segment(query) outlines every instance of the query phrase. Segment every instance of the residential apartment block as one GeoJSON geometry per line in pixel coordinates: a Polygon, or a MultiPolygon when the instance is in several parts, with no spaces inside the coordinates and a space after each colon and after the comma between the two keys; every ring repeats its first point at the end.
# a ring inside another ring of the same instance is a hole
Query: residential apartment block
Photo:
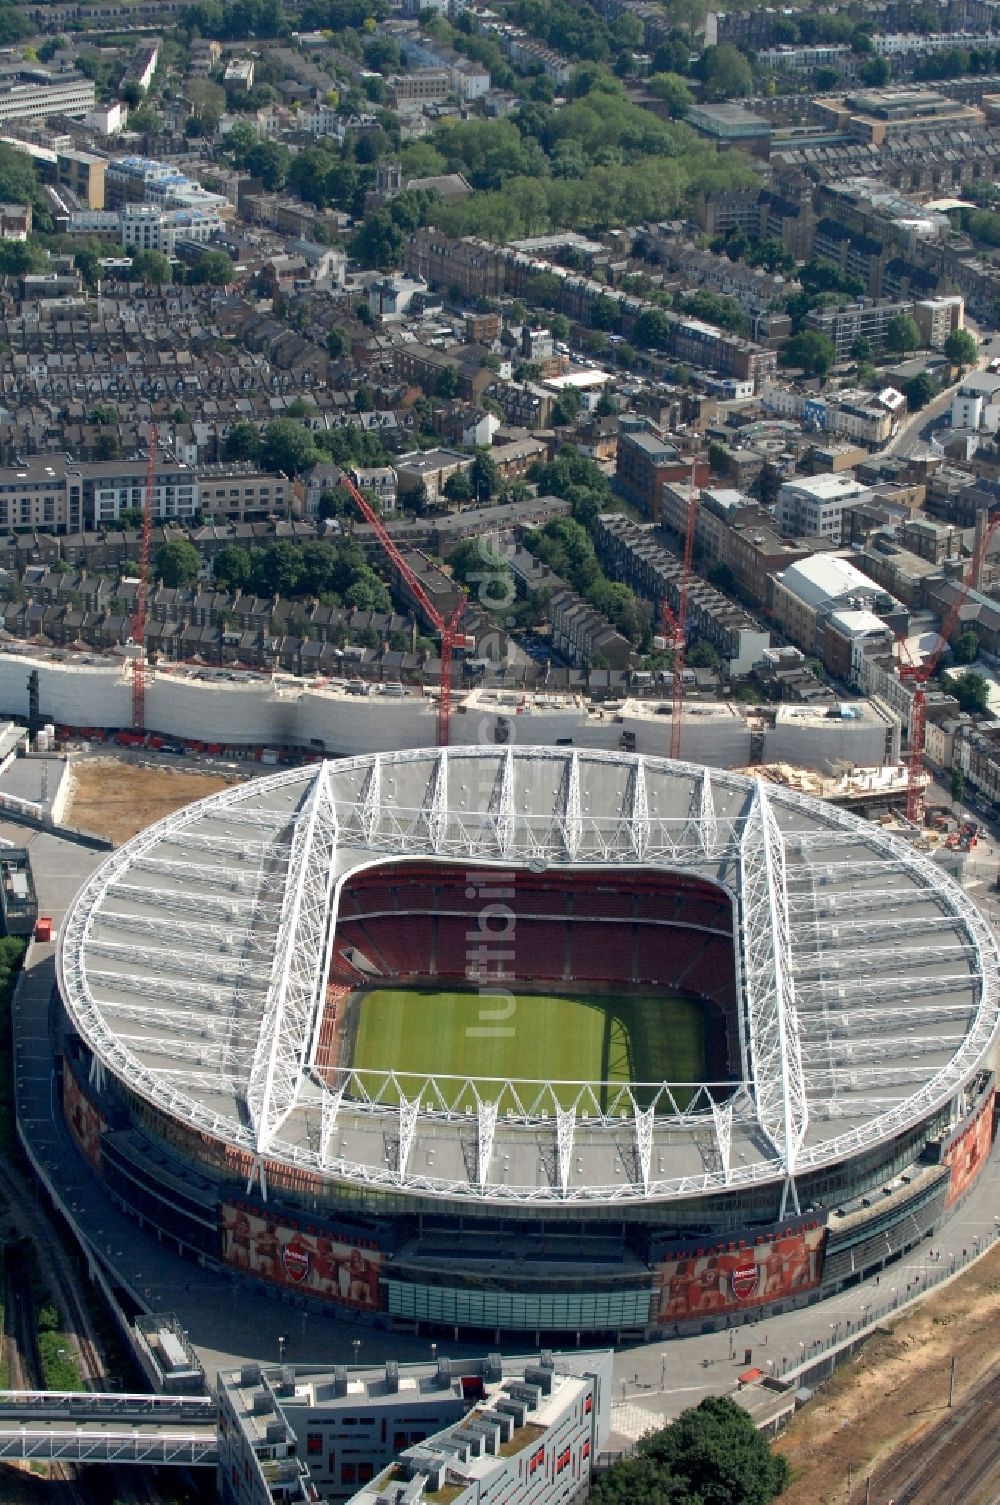
{"type": "MultiPolygon", "coordinates": [[[[19,530],[34,529],[66,534],[106,528],[118,523],[123,513],[143,508],[147,467],[145,461],[76,462],[61,454],[33,456],[11,469],[0,470],[0,527],[19,530]]],[[[199,510],[239,521],[289,513],[293,496],[292,483],[283,476],[249,473],[237,466],[205,471],[201,479],[194,469],[163,454],[157,457],[154,479],[153,515],[156,522],[191,522],[199,510]]]]}
{"type": "Polygon", "coordinates": [[[271,1505],[273,1499],[378,1505],[447,1500],[452,1505],[552,1505],[584,1499],[596,1458],[606,1445],[610,1423],[612,1354],[604,1351],[568,1355],[543,1351],[536,1360],[492,1355],[480,1360],[438,1358],[430,1364],[401,1365],[393,1359],[372,1370],[337,1368],[298,1376],[292,1369],[246,1364],[237,1370],[220,1370],[217,1386],[221,1420],[221,1496],[226,1505],[271,1505]]]}
{"type": "MultiPolygon", "coordinates": [[[[639,525],[621,514],[601,514],[597,523],[596,548],[606,572],[625,583],[658,605],[665,597],[675,613],[678,607],[683,569],[682,560],[659,543],[654,528],[639,525]]],[[[745,676],[762,661],[770,642],[769,632],[761,630],[746,612],[706,582],[695,576],[689,583],[686,624],[691,638],[708,641],[717,649],[730,676],[745,676]]]]}
{"type": "Polygon", "coordinates": [[[659,522],[662,518],[664,489],[670,484],[694,479],[696,484],[702,484],[708,480],[708,469],[704,461],[693,461],[682,454],[649,419],[635,415],[623,415],[619,422],[619,436],[615,475],[616,486],[628,499],[643,509],[652,521],[659,522]]]}

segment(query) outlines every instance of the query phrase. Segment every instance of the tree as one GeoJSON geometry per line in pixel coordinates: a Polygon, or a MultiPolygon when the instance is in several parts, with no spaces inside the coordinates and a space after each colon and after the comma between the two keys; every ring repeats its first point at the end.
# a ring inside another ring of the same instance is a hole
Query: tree
{"type": "Polygon", "coordinates": [[[350,352],[350,341],[346,331],[342,326],[336,326],[328,332],[326,340],[328,353],[332,359],[341,359],[350,352]]]}
{"type": "Polygon", "coordinates": [[[654,74],[648,81],[647,86],[649,93],[666,104],[672,119],[685,119],[694,101],[694,96],[686,81],[673,71],[654,74]]]}
{"type": "Polygon", "coordinates": [[[708,458],[711,471],[717,475],[724,476],[728,473],[729,463],[729,451],[725,445],[717,441],[710,441],[708,448],[708,458]]]}
{"type": "Polygon", "coordinates": [[[753,73],[747,58],[733,45],[724,43],[717,46],[708,46],[702,55],[701,67],[706,99],[712,101],[749,97],[753,89],[753,73]]]}
{"type": "Polygon", "coordinates": [[[225,285],[233,281],[235,273],[233,261],[227,253],[217,250],[205,249],[199,253],[190,270],[190,281],[197,283],[206,283],[219,286],[225,285]]]}
{"type": "Polygon", "coordinates": [[[886,349],[892,354],[905,355],[920,347],[922,339],[918,326],[910,315],[900,314],[889,320],[886,326],[885,343],[886,349]]]}
{"type": "Polygon", "coordinates": [[[549,319],[549,329],[554,339],[565,342],[571,331],[570,321],[565,315],[556,313],[549,319]]]}
{"type": "Polygon", "coordinates": [[[702,1505],[765,1505],[781,1492],[791,1476],[786,1458],[772,1452],[766,1438],[757,1431],[749,1414],[727,1398],[709,1397],[696,1408],[683,1412],[674,1425],[640,1440],[635,1455],[617,1464],[596,1480],[588,1498],[590,1505],[702,1505]]]}
{"type": "Polygon", "coordinates": [[[951,773],[951,795],[953,800],[958,804],[962,801],[964,794],[966,782],[964,772],[958,764],[953,766],[951,773]]]}
{"type": "Polygon", "coordinates": [[[137,250],[132,254],[130,280],[142,282],[147,285],[160,286],[171,282],[173,274],[170,261],[163,253],[150,250],[137,250]]]}
{"type": "Polygon", "coordinates": [[[245,169],[250,152],[260,143],[255,127],[248,122],[240,121],[229,130],[224,139],[225,148],[230,154],[236,166],[245,169]]]}
{"type": "Polygon", "coordinates": [[[821,333],[811,330],[804,330],[789,339],[782,348],[782,360],[787,365],[800,368],[808,375],[824,378],[836,359],[836,349],[831,339],[821,333]]]}
{"type": "Polygon", "coordinates": [[[974,662],[978,656],[980,645],[978,635],[972,630],[966,630],[956,637],[951,646],[953,663],[960,665],[968,665],[974,662]]]}
{"type": "Polygon", "coordinates": [[[860,363],[871,363],[873,356],[873,348],[871,342],[867,337],[859,336],[854,341],[851,348],[851,357],[860,363]]]}
{"type": "Polygon", "coordinates": [[[288,175],[290,157],[287,148],[275,141],[259,141],[245,152],[242,164],[253,177],[260,178],[265,189],[269,192],[277,191],[284,186],[288,175]]]}
{"type": "Polygon", "coordinates": [[[869,58],[860,66],[859,77],[862,83],[868,87],[882,88],[888,83],[891,76],[891,68],[888,58],[879,56],[869,58]]]}
{"type": "Polygon", "coordinates": [[[989,684],[985,676],[975,671],[969,671],[962,675],[947,675],[943,677],[944,688],[956,698],[961,710],[969,714],[985,714],[989,709],[989,684]]]}
{"type": "Polygon", "coordinates": [[[479,451],[470,468],[469,479],[473,494],[481,502],[493,497],[500,490],[500,474],[496,462],[484,451],[479,451]]]}
{"type": "Polygon", "coordinates": [[[213,563],[213,577],[221,588],[237,591],[242,589],[249,583],[251,568],[251,556],[249,550],[237,545],[227,545],[217,554],[213,563]]]}
{"type": "Polygon", "coordinates": [[[197,580],[201,564],[201,559],[197,548],[187,540],[175,540],[163,545],[156,553],[154,572],[156,576],[167,588],[179,588],[189,586],[197,580]]]}
{"type": "Polygon", "coordinates": [[[226,437],[223,446],[223,459],[228,460],[243,460],[256,463],[260,460],[261,446],[261,436],[255,424],[242,420],[233,424],[226,437]]]}
{"type": "Polygon", "coordinates": [[[16,276],[41,271],[47,263],[47,257],[44,252],[25,241],[0,241],[0,274],[16,276]]]}
{"type": "Polygon", "coordinates": [[[953,365],[961,367],[974,363],[977,359],[978,347],[974,337],[967,329],[955,329],[947,337],[944,344],[944,353],[953,365]]]}
{"type": "Polygon", "coordinates": [[[312,436],[309,431],[293,419],[276,419],[266,425],[262,435],[261,460],[268,469],[278,471],[293,477],[308,468],[317,461],[317,452],[312,436]]]}
{"type": "Polygon", "coordinates": [[[451,502],[457,505],[467,504],[473,497],[473,490],[468,477],[464,471],[456,471],[448,478],[443,488],[443,494],[451,502]]]}
{"type": "Polygon", "coordinates": [[[920,372],[905,384],[904,391],[910,411],[918,411],[927,405],[938,393],[937,385],[927,372],[920,372]]]}
{"type": "Polygon", "coordinates": [[[719,654],[713,644],[706,640],[701,640],[696,642],[690,647],[685,656],[685,663],[690,667],[715,668],[719,662],[719,654]]]}
{"type": "Polygon", "coordinates": [[[449,365],[440,370],[434,383],[434,394],[443,399],[450,400],[458,396],[459,386],[459,379],[456,369],[449,365]]]}

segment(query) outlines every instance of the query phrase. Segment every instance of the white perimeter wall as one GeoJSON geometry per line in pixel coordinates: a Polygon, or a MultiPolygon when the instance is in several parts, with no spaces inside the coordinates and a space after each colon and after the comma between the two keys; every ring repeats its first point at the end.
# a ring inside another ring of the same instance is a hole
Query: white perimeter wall
{"type": "MultiPolygon", "coordinates": [[[[166,736],[234,745],[323,750],[335,756],[433,746],[436,739],[436,707],[432,698],[343,697],[306,685],[250,680],[197,679],[155,670],[146,687],[147,730],[166,736]]],[[[132,724],[131,683],[122,665],[67,663],[0,654],[0,714],[26,719],[28,711],[27,679],[32,669],[39,670],[41,717],[71,727],[126,729],[132,724]]],[[[624,732],[633,733],[638,752],[665,757],[669,750],[670,716],[621,717],[571,704],[564,707],[537,707],[517,714],[514,708],[455,707],[452,718],[453,744],[495,746],[498,716],[505,717],[511,743],[547,745],[569,738],[575,746],[620,749],[624,732]]],[[[881,723],[830,721],[828,726],[781,724],[765,738],[764,758],[822,770],[843,759],[864,766],[881,761],[885,733],[881,723]]],[[[716,767],[744,766],[750,762],[750,735],[744,718],[735,710],[691,706],[683,722],[682,757],[716,767]]]]}

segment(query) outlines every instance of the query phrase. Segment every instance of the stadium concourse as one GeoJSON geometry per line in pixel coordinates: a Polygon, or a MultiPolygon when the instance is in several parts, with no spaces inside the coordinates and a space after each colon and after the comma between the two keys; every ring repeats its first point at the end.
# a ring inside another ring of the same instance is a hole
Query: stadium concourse
{"type": "Polygon", "coordinates": [[[993,1146],[998,992],[997,948],[989,927],[959,886],[903,841],[829,806],[736,774],[626,754],[523,747],[399,753],[311,765],[215,795],[156,825],[107,858],[83,887],[62,928],[57,969],[67,1028],[62,1085],[66,1123],[113,1198],[189,1256],[303,1303],[404,1329],[558,1341],[682,1334],[830,1297],[937,1232],[974,1186],[993,1146]],[[414,1026],[397,1034],[401,1059],[355,1059],[365,999],[414,987],[414,1008],[470,1006],[462,1047],[432,1063],[407,1059],[414,1026]],[[571,1057],[581,1074],[570,1081],[553,1069],[540,1024],[548,1004],[579,1009],[594,1050],[571,1057]],[[674,1029],[651,1024],[649,1000],[698,1002],[699,1049],[680,1053],[674,1029]]]}

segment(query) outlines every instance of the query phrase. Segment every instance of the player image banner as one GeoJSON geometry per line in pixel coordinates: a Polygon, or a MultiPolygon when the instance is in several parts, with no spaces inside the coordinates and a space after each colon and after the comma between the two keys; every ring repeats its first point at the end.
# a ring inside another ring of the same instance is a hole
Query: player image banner
{"type": "Polygon", "coordinates": [[[662,1323],[677,1323],[711,1314],[725,1313],[769,1303],[817,1287],[821,1276],[825,1226],[816,1225],[774,1233],[752,1245],[720,1245],[672,1254],[661,1262],[659,1276],[660,1298],[657,1320],[662,1323]]]}
{"type": "Polygon", "coordinates": [[[318,1232],[305,1232],[278,1221],[275,1217],[223,1203],[220,1210],[222,1253],[225,1263],[264,1279],[355,1308],[378,1310],[384,1305],[379,1282],[381,1255],[318,1232]]]}
{"type": "Polygon", "coordinates": [[[945,1153],[943,1159],[951,1173],[945,1204],[946,1208],[951,1207],[973,1182],[989,1156],[993,1135],[993,1124],[996,1101],[996,1092],[991,1090],[972,1122],[965,1128],[945,1153]]]}
{"type": "Polygon", "coordinates": [[[80,1149],[92,1167],[99,1172],[102,1158],[101,1137],[107,1124],[104,1117],[84,1093],[68,1063],[63,1073],[63,1110],[66,1121],[80,1149]]]}

